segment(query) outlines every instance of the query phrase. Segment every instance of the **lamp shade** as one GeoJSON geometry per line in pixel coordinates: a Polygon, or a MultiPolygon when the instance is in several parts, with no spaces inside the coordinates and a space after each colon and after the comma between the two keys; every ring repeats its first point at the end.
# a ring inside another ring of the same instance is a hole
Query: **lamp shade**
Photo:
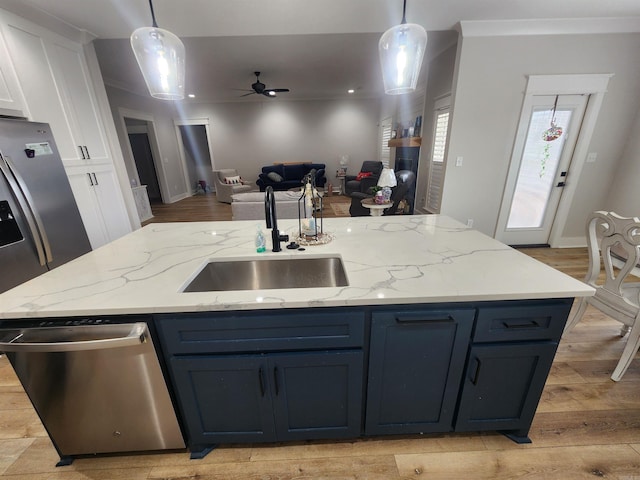
{"type": "Polygon", "coordinates": [[[149,91],[152,97],[167,100],[179,100],[184,98],[185,60],[185,49],[181,40],[174,34],[166,30],[155,27],[142,27],[135,30],[131,37],[131,45],[149,91]]]}
{"type": "Polygon", "coordinates": [[[377,185],[381,187],[395,187],[397,184],[397,180],[393,169],[389,168],[383,168],[383,169],[378,180],[377,185]]]}
{"type": "Polygon", "coordinates": [[[383,77],[385,93],[390,95],[409,93],[416,89],[427,42],[427,35],[425,30],[420,24],[403,23],[387,30],[379,40],[379,54],[383,77]]]}

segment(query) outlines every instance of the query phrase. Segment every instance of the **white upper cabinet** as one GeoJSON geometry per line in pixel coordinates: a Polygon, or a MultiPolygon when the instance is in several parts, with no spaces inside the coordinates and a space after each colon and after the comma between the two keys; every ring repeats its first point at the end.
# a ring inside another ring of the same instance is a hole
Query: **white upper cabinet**
{"type": "Polygon", "coordinates": [[[12,116],[27,116],[24,100],[12,63],[5,44],[4,38],[0,34],[0,114],[12,116]]]}
{"type": "Polygon", "coordinates": [[[83,159],[99,162],[110,161],[103,127],[92,89],[89,75],[81,47],[65,45],[59,42],[51,42],[47,47],[47,51],[52,61],[54,72],[67,113],[78,144],[82,151],[83,159]]]}
{"type": "Polygon", "coordinates": [[[81,45],[64,38],[12,15],[5,15],[1,26],[7,42],[8,51],[24,95],[29,119],[50,124],[63,161],[78,164],[111,162],[104,131],[81,45]]]}

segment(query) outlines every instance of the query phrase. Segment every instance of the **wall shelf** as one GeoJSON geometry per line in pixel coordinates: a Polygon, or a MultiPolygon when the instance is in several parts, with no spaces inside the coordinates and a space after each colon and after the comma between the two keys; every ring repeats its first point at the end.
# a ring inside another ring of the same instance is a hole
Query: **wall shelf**
{"type": "Polygon", "coordinates": [[[403,138],[398,138],[392,139],[388,141],[388,147],[421,147],[421,137],[405,137],[403,138]]]}

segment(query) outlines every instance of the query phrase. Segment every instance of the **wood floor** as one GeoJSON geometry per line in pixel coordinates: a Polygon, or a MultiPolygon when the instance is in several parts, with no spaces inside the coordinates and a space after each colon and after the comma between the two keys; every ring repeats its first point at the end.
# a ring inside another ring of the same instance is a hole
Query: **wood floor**
{"type": "MultiPolygon", "coordinates": [[[[518,446],[497,433],[457,434],[378,438],[337,442],[307,442],[292,444],[222,446],[202,460],[190,460],[186,452],[103,457],[76,460],[71,466],[56,468],[57,456],[44,430],[6,359],[0,358],[0,477],[15,480],[104,480],[116,479],[139,480],[147,479],[168,480],[307,480],[338,479],[342,480],[447,479],[560,479],[565,480],[603,478],[621,480],[640,480],[640,361],[636,358],[620,383],[612,382],[609,377],[621,353],[623,343],[618,336],[619,325],[590,307],[584,319],[561,343],[530,433],[533,444],[518,446]]],[[[186,218],[175,206],[158,209],[154,221],[174,221],[230,218],[229,206],[221,206],[210,196],[187,198],[186,218]]],[[[526,249],[522,251],[577,278],[585,276],[587,265],[586,249],[526,249]]]]}

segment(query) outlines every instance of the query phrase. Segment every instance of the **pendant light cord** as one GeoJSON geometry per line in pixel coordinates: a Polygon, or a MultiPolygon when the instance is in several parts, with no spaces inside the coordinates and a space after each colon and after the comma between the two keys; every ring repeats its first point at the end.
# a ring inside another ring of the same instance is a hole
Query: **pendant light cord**
{"type": "Polygon", "coordinates": [[[407,23],[406,18],[406,0],[404,0],[403,7],[403,15],[402,19],[401,24],[405,24],[407,23]]]}
{"type": "MultiPolygon", "coordinates": [[[[152,18],[152,25],[154,28],[158,28],[158,27],[155,16],[152,0],[149,0],[150,9],[152,18]]],[[[406,3],[406,0],[405,1],[406,3]]]]}

